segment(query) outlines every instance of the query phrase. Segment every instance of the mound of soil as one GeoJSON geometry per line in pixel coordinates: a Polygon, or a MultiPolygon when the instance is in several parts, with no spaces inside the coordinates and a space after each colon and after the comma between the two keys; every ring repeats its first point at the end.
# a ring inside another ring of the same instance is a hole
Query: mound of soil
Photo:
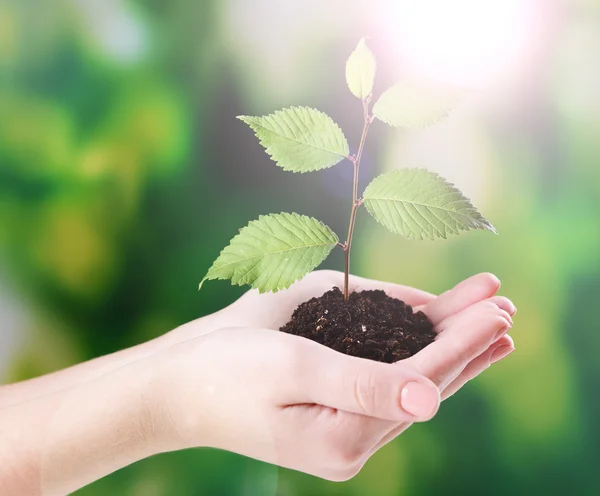
{"type": "Polygon", "coordinates": [[[317,298],[312,299],[298,306],[291,319],[280,331],[308,338],[345,354],[387,363],[391,363],[410,357],[434,341],[436,335],[432,324],[423,312],[414,312],[411,306],[398,299],[390,297],[382,290],[355,292],[350,295],[348,302],[344,301],[342,291],[336,287],[317,298]]]}

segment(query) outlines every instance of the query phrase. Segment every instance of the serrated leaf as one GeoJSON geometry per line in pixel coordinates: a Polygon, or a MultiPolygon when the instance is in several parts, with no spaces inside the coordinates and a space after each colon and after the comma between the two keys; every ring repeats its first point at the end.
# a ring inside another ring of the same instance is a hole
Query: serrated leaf
{"type": "Polygon", "coordinates": [[[365,206],[375,219],[391,231],[411,239],[419,239],[440,237],[445,238],[450,234],[457,234],[462,230],[488,230],[496,234],[495,228],[485,219],[462,193],[439,175],[423,169],[403,169],[386,173],[374,179],[366,188],[363,196],[365,206]]]}
{"type": "Polygon", "coordinates": [[[254,131],[261,144],[276,163],[285,170],[301,173],[323,169],[335,165],[348,156],[349,152],[348,142],[338,125],[326,114],[315,109],[306,107],[290,107],[262,117],[239,116],[238,118],[250,126],[254,131]]]}
{"type": "Polygon", "coordinates": [[[275,291],[288,287],[322,263],[338,242],[338,238],[332,230],[317,219],[293,213],[282,213],[260,216],[258,220],[252,221],[235,236],[213,264],[200,284],[212,279],[230,279],[233,284],[242,286],[248,284],[262,292],[275,291]]]}
{"type": "Polygon", "coordinates": [[[421,80],[413,79],[400,82],[385,91],[374,105],[373,112],[378,119],[392,126],[410,129],[428,126],[436,123],[448,115],[468,92],[466,89],[450,85],[445,85],[421,80]]]}
{"type": "Polygon", "coordinates": [[[362,100],[371,94],[374,82],[376,69],[376,61],[373,54],[366,44],[364,36],[359,42],[356,48],[350,56],[346,64],[346,80],[351,93],[362,100]]]}

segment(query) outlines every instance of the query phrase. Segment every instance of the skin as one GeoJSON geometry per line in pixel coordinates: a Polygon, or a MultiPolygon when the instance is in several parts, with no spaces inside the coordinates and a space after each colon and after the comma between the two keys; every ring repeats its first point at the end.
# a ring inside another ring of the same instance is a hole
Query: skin
{"type": "Polygon", "coordinates": [[[252,290],[224,310],[181,326],[153,341],[32,380],[0,387],[0,493],[4,495],[62,495],[73,491],[123,467],[154,454],[195,447],[216,447],[334,481],[343,481],[355,476],[372,454],[416,422],[429,421],[437,412],[440,400],[448,397],[495,362],[510,354],[515,348],[508,334],[516,308],[508,299],[496,295],[500,282],[491,274],[478,274],[438,297],[412,288],[353,277],[350,281],[352,290],[379,288],[425,312],[434,323],[439,339],[413,357],[391,365],[345,356],[308,340],[276,331],[289,317],[298,304],[343,283],[343,273],[318,270],[282,293],[260,295],[252,290]]]}

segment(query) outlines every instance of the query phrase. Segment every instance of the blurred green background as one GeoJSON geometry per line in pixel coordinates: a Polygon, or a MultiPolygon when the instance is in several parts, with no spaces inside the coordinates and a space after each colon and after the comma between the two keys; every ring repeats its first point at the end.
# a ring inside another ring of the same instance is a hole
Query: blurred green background
{"type": "MultiPolygon", "coordinates": [[[[110,494],[145,495],[403,495],[600,494],[600,328],[596,311],[600,294],[600,2],[593,0],[478,2],[486,8],[471,13],[463,0],[442,13],[431,0],[418,24],[400,1],[152,0],[0,0],[0,379],[6,382],[32,377],[147,340],[180,324],[223,307],[244,292],[223,282],[208,283],[200,294],[196,290],[200,278],[237,229],[260,214],[285,210],[317,216],[342,234],[346,226],[352,179],[348,164],[314,174],[292,175],[273,165],[236,115],[268,113],[285,105],[307,105],[320,108],[340,123],[352,144],[358,142],[362,109],[345,87],[344,62],[360,37],[366,34],[379,62],[376,92],[383,90],[405,71],[421,71],[477,86],[478,91],[443,124],[411,134],[374,125],[362,171],[362,185],[377,172],[403,166],[428,167],[457,184],[498,228],[500,236],[472,232],[445,242],[411,242],[389,235],[362,212],[358,218],[353,272],[367,277],[391,280],[439,293],[475,272],[492,271],[504,281],[502,290],[519,308],[513,331],[517,351],[445,403],[434,422],[416,426],[376,454],[354,480],[339,485],[218,451],[195,450],[158,456],[126,468],[76,493],[85,496],[110,494]]],[[[341,269],[339,253],[325,266],[341,269]]]]}

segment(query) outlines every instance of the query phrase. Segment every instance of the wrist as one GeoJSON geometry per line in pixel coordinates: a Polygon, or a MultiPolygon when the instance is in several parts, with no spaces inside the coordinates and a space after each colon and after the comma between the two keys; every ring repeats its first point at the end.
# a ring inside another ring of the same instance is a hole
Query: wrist
{"type": "Polygon", "coordinates": [[[155,377],[155,389],[152,394],[151,423],[156,426],[152,438],[158,452],[174,451],[194,447],[220,447],[222,436],[226,433],[220,420],[223,412],[219,410],[227,403],[227,398],[222,395],[230,389],[217,386],[223,381],[222,362],[218,357],[213,346],[209,351],[213,331],[243,325],[238,312],[232,312],[230,306],[220,311],[187,323],[154,340],[152,346],[155,352],[152,358],[155,377]]]}
{"type": "Polygon", "coordinates": [[[210,359],[202,350],[206,336],[197,336],[165,347],[153,357],[150,365],[153,370],[154,378],[149,394],[150,400],[147,411],[150,424],[154,426],[147,434],[156,452],[165,452],[197,447],[205,447],[212,446],[209,433],[215,429],[214,398],[207,398],[213,394],[210,386],[211,376],[218,372],[208,363],[210,359]]]}

